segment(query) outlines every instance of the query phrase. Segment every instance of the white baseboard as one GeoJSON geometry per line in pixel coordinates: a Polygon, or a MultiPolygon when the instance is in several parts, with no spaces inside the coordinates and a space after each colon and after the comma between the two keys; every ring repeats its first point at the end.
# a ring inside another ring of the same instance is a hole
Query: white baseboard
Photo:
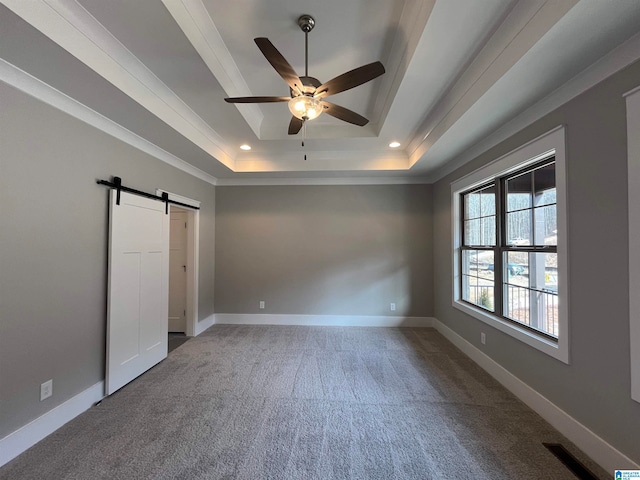
{"type": "MultiPolygon", "coordinates": [[[[196,336],[214,324],[293,325],[360,326],[383,327],[435,327],[440,333],[570,440],[598,464],[608,471],[619,469],[640,469],[640,465],[616,449],[539,393],[523,382],[451,329],[433,317],[401,317],[305,315],[237,314],[214,314],[197,323],[196,336]]],[[[5,464],[104,398],[104,382],[101,381],[0,440],[0,466],[5,464]]]]}
{"type": "Polygon", "coordinates": [[[199,335],[210,327],[216,323],[216,316],[217,315],[213,314],[195,324],[194,337],[199,335]]]}
{"type": "Polygon", "coordinates": [[[514,394],[571,441],[587,455],[607,471],[612,472],[617,469],[640,469],[638,464],[615,448],[579,422],[549,400],[507,370],[469,342],[434,317],[433,325],[440,333],[506,388],[514,394]]]}
{"type": "Polygon", "coordinates": [[[104,382],[102,381],[92,386],[22,427],[0,440],[0,466],[4,465],[68,422],[82,413],[104,398],[104,382]]]}
{"type": "Polygon", "coordinates": [[[215,324],[222,324],[278,325],[323,326],[352,326],[375,327],[431,327],[433,318],[428,317],[384,316],[338,315],[288,315],[266,314],[228,314],[220,313],[215,315],[215,324]]]}
{"type": "MultiPolygon", "coordinates": [[[[98,402],[104,398],[104,380],[92,386],[10,434],[0,440],[0,467],[19,455],[98,402]]],[[[215,323],[215,314],[208,317],[196,323],[195,334],[196,336],[203,332],[215,323]]]]}

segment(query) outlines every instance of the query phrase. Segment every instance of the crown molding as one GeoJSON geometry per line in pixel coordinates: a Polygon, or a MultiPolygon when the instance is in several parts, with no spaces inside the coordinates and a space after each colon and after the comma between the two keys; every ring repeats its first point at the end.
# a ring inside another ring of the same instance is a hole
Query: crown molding
{"type": "MultiPolygon", "coordinates": [[[[632,37],[541,100],[505,124],[458,156],[449,160],[440,168],[425,177],[433,183],[443,178],[477,157],[568,102],[636,61],[640,59],[640,33],[632,37]]],[[[632,94],[633,90],[625,95],[632,94]]]]}
{"type": "MultiPolygon", "coordinates": [[[[225,44],[212,18],[201,0],[162,0],[162,2],[209,69],[225,91],[230,97],[249,96],[253,95],[225,44]]],[[[256,136],[260,139],[261,127],[264,116],[259,106],[255,104],[235,104],[239,111],[256,136]]]]}
{"type": "Polygon", "coordinates": [[[217,178],[195,167],[127,129],[83,104],[0,58],[0,81],[93,127],[149,155],[182,171],[213,185],[217,183],[217,178]]]}
{"type": "Polygon", "coordinates": [[[352,186],[363,185],[401,185],[424,184],[432,183],[423,177],[338,177],[334,178],[324,177],[318,177],[316,178],[232,178],[218,179],[217,186],[284,186],[339,185],[348,185],[352,186]]]}
{"type": "Polygon", "coordinates": [[[3,0],[3,4],[24,20],[159,118],[229,168],[233,169],[233,157],[229,152],[233,151],[214,130],[100,23],[76,1],[63,2],[50,0],[3,0]]]}
{"type": "Polygon", "coordinates": [[[428,149],[447,131],[448,127],[454,123],[506,73],[521,58],[522,54],[543,37],[554,24],[566,13],[567,9],[574,5],[576,0],[564,0],[560,2],[546,2],[546,0],[531,0],[518,3],[511,9],[502,23],[487,40],[447,92],[436,105],[423,123],[417,130],[407,148],[413,164],[419,161],[428,149]]]}

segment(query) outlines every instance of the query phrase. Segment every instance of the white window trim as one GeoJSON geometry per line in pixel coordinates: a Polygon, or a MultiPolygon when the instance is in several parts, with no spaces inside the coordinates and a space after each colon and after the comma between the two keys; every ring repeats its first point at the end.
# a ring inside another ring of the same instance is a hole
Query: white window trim
{"type": "Polygon", "coordinates": [[[638,294],[640,290],[640,252],[637,247],[640,236],[640,137],[638,133],[640,129],[640,86],[624,95],[626,97],[627,117],[628,172],[629,259],[629,299],[630,343],[631,398],[640,403],[640,298],[638,294]]]}
{"type": "Polygon", "coordinates": [[[452,253],[453,265],[452,306],[481,321],[565,363],[569,364],[569,307],[567,237],[567,203],[565,130],[562,125],[554,129],[462,178],[451,184],[452,208],[453,248],[452,253]],[[459,266],[461,242],[460,194],[495,178],[518,170],[545,158],[555,154],[558,238],[557,245],[558,268],[560,273],[558,287],[559,309],[558,341],[556,342],[498,317],[483,309],[474,307],[461,299],[459,266]]]}

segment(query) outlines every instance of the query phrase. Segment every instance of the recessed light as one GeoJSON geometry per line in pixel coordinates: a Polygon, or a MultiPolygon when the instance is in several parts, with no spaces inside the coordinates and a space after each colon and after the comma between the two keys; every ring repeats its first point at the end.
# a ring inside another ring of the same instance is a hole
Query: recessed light
{"type": "Polygon", "coordinates": [[[240,146],[240,149],[246,151],[247,151],[251,150],[251,146],[246,144],[244,144],[240,146]]]}
{"type": "Polygon", "coordinates": [[[400,142],[394,141],[389,144],[389,147],[394,148],[396,148],[400,146],[402,144],[398,143],[400,142]]]}

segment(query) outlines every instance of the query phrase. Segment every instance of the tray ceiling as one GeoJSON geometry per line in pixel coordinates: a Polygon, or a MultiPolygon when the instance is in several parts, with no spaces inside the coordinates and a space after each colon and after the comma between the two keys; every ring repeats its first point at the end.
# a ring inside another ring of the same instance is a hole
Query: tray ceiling
{"type": "Polygon", "coordinates": [[[371,177],[436,178],[464,152],[517,116],[538,103],[620,45],[637,40],[640,29],[640,3],[635,0],[482,0],[322,0],[108,0],[1,0],[2,62],[41,80],[173,156],[218,179],[256,178],[371,177]],[[224,97],[259,95],[287,96],[288,86],[271,67],[253,42],[254,37],[268,37],[299,74],[304,75],[304,36],[296,22],[301,14],[312,14],[317,24],[309,36],[309,74],[323,82],[354,68],[380,59],[387,72],[373,81],[331,97],[331,101],[367,117],[371,121],[364,127],[351,126],[326,114],[308,123],[305,146],[301,147],[301,135],[286,135],[290,116],[286,103],[262,104],[226,104],[224,97]],[[247,153],[238,148],[244,143],[253,147],[247,153]],[[401,142],[398,149],[388,147],[391,141],[401,142]]]}

